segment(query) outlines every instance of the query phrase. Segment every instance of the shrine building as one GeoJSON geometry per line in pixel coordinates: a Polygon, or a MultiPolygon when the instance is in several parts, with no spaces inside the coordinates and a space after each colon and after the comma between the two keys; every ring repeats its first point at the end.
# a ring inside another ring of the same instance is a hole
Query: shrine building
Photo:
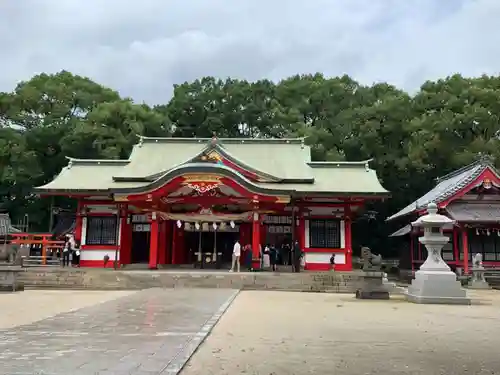
{"type": "Polygon", "coordinates": [[[351,222],[367,200],[383,200],[388,194],[367,162],[311,162],[311,150],[302,139],[242,139],[156,138],[140,137],[128,160],[92,160],[68,158],[68,164],[53,181],[35,189],[40,196],[62,195],[77,199],[78,203],[74,236],[81,245],[81,267],[104,267],[104,258],[109,256],[109,267],[116,258],[120,265],[147,264],[152,269],[165,265],[193,265],[200,268],[226,268],[231,261],[233,245],[238,238],[242,246],[251,245],[253,262],[258,264],[261,250],[266,244],[280,245],[298,240],[305,254],[305,270],[330,270],[330,257],[335,254],[336,270],[352,270],[351,222]]]}
{"type": "MultiPolygon", "coordinates": [[[[388,218],[387,221],[405,218],[406,222],[415,220],[419,216],[425,214],[427,205],[431,202],[438,204],[439,212],[456,221],[454,225],[444,229],[448,234],[451,241],[442,250],[443,259],[453,268],[460,268],[468,274],[473,254],[482,253],[484,266],[500,266],[500,175],[488,158],[483,158],[450,174],[438,179],[437,184],[433,189],[397,213],[388,218]]],[[[426,260],[427,254],[425,247],[418,242],[418,237],[423,236],[421,230],[415,229],[408,224],[390,235],[391,237],[408,236],[410,241],[408,259],[413,269],[417,268],[426,260]]]]}

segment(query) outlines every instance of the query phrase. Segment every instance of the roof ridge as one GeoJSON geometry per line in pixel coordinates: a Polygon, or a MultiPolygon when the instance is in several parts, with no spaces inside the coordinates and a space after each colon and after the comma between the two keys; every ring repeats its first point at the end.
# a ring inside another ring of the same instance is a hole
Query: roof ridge
{"type": "Polygon", "coordinates": [[[483,168],[489,166],[494,168],[490,158],[485,156],[483,158],[483,156],[471,163],[462,167],[443,176],[436,178],[436,183],[438,184],[444,181],[448,180],[461,174],[477,166],[482,166],[483,168]]]}
{"type": "Polygon", "coordinates": [[[307,164],[311,167],[316,167],[343,166],[354,166],[358,167],[369,168],[369,163],[374,159],[366,159],[368,160],[358,161],[316,161],[308,162],[307,164]]]}
{"type": "Polygon", "coordinates": [[[131,161],[128,159],[93,159],[73,158],[68,156],[64,157],[68,160],[69,160],[69,164],[127,164],[131,161]]]}
{"type": "Polygon", "coordinates": [[[304,144],[305,140],[305,137],[291,138],[225,138],[219,138],[215,137],[207,138],[181,137],[149,137],[138,135],[139,139],[139,143],[159,143],[157,142],[166,143],[201,143],[205,142],[208,143],[215,141],[218,143],[245,143],[254,144],[259,143],[282,144],[304,144]]]}

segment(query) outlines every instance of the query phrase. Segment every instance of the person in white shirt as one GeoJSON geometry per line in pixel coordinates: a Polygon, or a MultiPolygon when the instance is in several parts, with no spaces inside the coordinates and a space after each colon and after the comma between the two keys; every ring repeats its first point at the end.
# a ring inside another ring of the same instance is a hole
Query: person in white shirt
{"type": "Polygon", "coordinates": [[[240,262],[241,250],[241,246],[238,240],[234,243],[232,258],[232,263],[231,268],[229,272],[233,272],[236,267],[237,272],[240,272],[240,262]]]}

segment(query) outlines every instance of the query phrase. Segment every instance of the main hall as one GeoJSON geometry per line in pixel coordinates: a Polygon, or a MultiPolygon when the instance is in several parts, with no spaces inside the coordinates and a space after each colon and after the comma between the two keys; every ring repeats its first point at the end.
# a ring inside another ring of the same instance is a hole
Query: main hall
{"type": "Polygon", "coordinates": [[[389,196],[367,161],[343,161],[325,162],[311,161],[311,149],[302,139],[204,138],[151,138],[141,136],[127,160],[96,160],[68,158],[68,163],[54,180],[35,189],[40,196],[67,196],[77,200],[75,239],[81,244],[81,267],[94,267],[113,266],[115,259],[118,265],[145,264],[152,269],[169,265],[192,265],[199,268],[226,268],[230,260],[234,243],[238,239],[243,246],[250,244],[253,262],[257,268],[260,261],[262,248],[267,244],[283,245],[297,240],[304,253],[304,269],[309,270],[330,270],[330,259],[334,253],[336,270],[352,270],[352,222],[368,201],[385,199],[389,196]]]}

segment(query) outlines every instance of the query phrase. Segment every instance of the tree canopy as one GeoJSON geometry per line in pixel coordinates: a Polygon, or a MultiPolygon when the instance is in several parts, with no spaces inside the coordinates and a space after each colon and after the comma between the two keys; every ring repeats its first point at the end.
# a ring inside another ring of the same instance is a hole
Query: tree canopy
{"type": "MultiPolygon", "coordinates": [[[[414,96],[388,84],[362,85],[348,76],[329,78],[319,73],[312,75],[298,75],[275,82],[264,80],[249,82],[244,80],[207,77],[175,86],[171,101],[154,107],[137,103],[87,78],[63,71],[56,74],[40,74],[25,82],[20,82],[11,93],[0,93],[0,208],[9,212],[15,221],[28,214],[36,230],[48,230],[49,202],[31,195],[32,187],[51,181],[66,164],[65,156],[84,158],[126,158],[138,134],[152,136],[210,137],[215,131],[219,137],[285,137],[304,136],[312,148],[314,160],[363,160],[373,158],[372,166],[376,169],[383,184],[393,195],[390,200],[372,205],[369,209],[377,212],[377,220],[356,223],[363,228],[364,236],[360,240],[380,251],[388,246],[387,237],[389,229],[382,220],[433,187],[435,179],[477,159],[480,154],[488,154],[499,161],[500,77],[484,76],[476,78],[467,78],[457,75],[424,83],[414,96]]],[[[70,208],[71,202],[57,197],[56,205],[70,208]]]]}

